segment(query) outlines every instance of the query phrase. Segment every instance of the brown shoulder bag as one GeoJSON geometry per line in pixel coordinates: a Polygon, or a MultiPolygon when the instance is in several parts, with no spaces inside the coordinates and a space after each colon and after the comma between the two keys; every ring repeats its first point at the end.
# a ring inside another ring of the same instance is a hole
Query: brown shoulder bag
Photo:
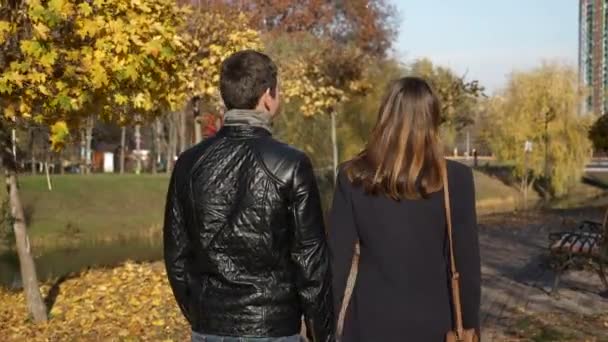
{"type": "MultiPolygon", "coordinates": [[[[442,176],[444,187],[444,195],[447,232],[449,243],[452,302],[455,324],[454,330],[450,331],[446,334],[446,342],[478,342],[479,338],[476,331],[472,329],[465,330],[463,326],[459,275],[456,265],[453,246],[451,211],[449,192],[447,168],[444,163],[442,171],[442,176]]],[[[346,312],[351,298],[358,271],[359,249],[359,243],[357,243],[354,256],[347,283],[341,309],[339,313],[337,328],[338,338],[341,340],[346,312]]]]}

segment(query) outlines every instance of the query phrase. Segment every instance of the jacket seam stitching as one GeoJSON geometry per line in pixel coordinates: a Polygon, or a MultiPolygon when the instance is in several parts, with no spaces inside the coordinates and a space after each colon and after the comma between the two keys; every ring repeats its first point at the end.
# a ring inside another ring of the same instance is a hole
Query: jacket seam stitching
{"type": "Polygon", "coordinates": [[[215,145],[211,145],[208,149],[205,149],[199,158],[193,164],[188,171],[187,183],[188,189],[188,199],[190,200],[190,204],[192,208],[192,216],[193,222],[198,228],[200,225],[200,221],[199,223],[198,215],[196,215],[196,205],[194,197],[193,182],[193,174],[195,169],[209,156],[210,152],[214,150],[215,145]]]}
{"type": "Polygon", "coordinates": [[[280,185],[286,185],[287,183],[283,181],[278,177],[271,172],[261,156],[259,151],[253,146],[252,142],[248,141],[247,140],[247,145],[248,147],[253,153],[257,162],[260,164],[262,169],[267,176],[280,185]]]}

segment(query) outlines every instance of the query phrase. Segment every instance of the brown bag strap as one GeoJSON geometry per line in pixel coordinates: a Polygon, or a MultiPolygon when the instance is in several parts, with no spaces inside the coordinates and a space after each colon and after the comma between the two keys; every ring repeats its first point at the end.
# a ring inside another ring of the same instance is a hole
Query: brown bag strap
{"type": "Polygon", "coordinates": [[[457,334],[461,339],[464,335],[464,332],[461,303],[459,274],[457,270],[454,251],[453,232],[449,188],[447,166],[445,160],[442,169],[442,175],[444,191],[444,198],[447,232],[449,245],[451,280],[452,303],[455,320],[455,329],[457,334]]]}
{"type": "Polygon", "coordinates": [[[357,241],[353,255],[351,263],[351,267],[349,273],[342,303],[338,318],[337,327],[336,326],[338,339],[339,341],[341,337],[343,332],[345,318],[347,309],[351,299],[355,284],[358,272],[359,256],[360,250],[360,246],[359,241],[357,241]]]}

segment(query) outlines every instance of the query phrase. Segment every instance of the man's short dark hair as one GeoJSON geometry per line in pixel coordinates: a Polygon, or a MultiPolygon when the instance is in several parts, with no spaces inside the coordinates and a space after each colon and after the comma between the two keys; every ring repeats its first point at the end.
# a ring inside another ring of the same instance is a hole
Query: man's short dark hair
{"type": "Polygon", "coordinates": [[[243,50],[232,55],[223,61],[221,69],[220,82],[220,91],[225,105],[227,109],[255,109],[260,99],[265,92],[270,89],[271,95],[275,96],[277,84],[277,68],[275,64],[267,55],[251,50],[243,50]]]}

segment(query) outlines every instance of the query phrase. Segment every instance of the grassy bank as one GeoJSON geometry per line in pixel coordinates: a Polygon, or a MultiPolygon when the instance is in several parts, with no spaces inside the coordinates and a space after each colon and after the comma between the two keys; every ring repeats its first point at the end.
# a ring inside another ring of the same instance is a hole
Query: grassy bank
{"type": "MultiPolygon", "coordinates": [[[[139,175],[98,175],[84,176],[67,175],[53,177],[53,191],[48,191],[45,177],[25,176],[20,178],[20,188],[31,240],[35,247],[44,247],[58,245],[69,245],[83,240],[108,242],[118,240],[126,240],[136,237],[150,237],[158,234],[164,211],[165,196],[168,180],[167,176],[139,175]]],[[[1,194],[3,201],[7,196],[3,190],[1,194]]]]}
{"type": "MultiPolygon", "coordinates": [[[[161,175],[94,175],[88,176],[67,175],[53,177],[53,190],[49,192],[44,176],[24,176],[20,178],[21,193],[26,214],[31,241],[35,248],[77,245],[83,242],[105,242],[126,241],[137,238],[157,239],[160,234],[168,177],[161,175]]],[[[475,172],[478,211],[482,213],[513,210],[519,204],[520,198],[518,191],[495,178],[479,172],[475,172]]],[[[325,204],[328,208],[332,196],[331,177],[322,177],[319,181],[325,204]]],[[[598,180],[608,183],[608,174],[600,174],[598,180]]],[[[0,194],[0,199],[5,200],[7,194],[3,190],[0,194]]],[[[5,232],[10,230],[6,221],[3,228],[5,232]]]]}

